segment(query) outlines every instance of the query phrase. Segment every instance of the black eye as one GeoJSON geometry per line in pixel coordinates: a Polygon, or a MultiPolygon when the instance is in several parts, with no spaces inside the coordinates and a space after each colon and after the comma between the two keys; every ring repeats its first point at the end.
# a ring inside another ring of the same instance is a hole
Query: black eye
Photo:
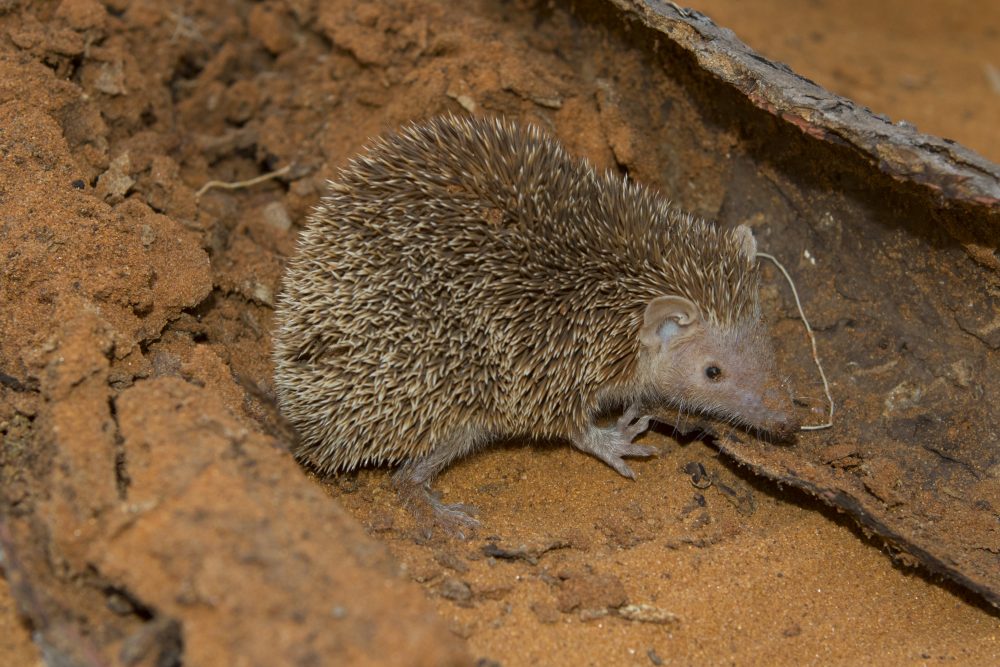
{"type": "Polygon", "coordinates": [[[705,370],[706,377],[710,380],[715,381],[721,378],[722,374],[721,369],[714,365],[712,366],[708,366],[705,370]]]}

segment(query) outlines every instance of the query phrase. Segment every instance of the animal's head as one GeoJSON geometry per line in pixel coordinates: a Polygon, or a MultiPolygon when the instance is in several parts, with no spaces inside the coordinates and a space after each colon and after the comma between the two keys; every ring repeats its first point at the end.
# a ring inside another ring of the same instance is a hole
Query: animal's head
{"type": "MultiPolygon", "coordinates": [[[[652,299],[646,306],[640,332],[642,365],[646,380],[656,392],[685,411],[705,413],[724,420],[765,431],[780,438],[786,438],[799,428],[788,389],[778,375],[769,333],[758,308],[735,321],[723,323],[707,316],[697,304],[685,297],[668,295],[652,299]]],[[[752,259],[757,249],[748,228],[740,227],[733,233],[744,236],[743,251],[752,259]]]]}

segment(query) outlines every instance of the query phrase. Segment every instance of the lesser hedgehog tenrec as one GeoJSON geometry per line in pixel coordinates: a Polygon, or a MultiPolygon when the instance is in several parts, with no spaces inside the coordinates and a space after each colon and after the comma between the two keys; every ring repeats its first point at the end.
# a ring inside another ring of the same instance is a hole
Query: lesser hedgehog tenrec
{"type": "Polygon", "coordinates": [[[286,274],[277,308],[274,359],[279,406],[302,435],[296,455],[322,473],[379,463],[402,464],[394,479],[408,497],[428,501],[442,522],[467,520],[458,507],[442,505],[429,492],[429,481],[450,462],[491,441],[522,436],[537,439],[565,439],[629,477],[635,477],[621,457],[652,455],[655,450],[631,442],[649,423],[640,413],[663,403],[782,435],[797,428],[789,396],[776,375],[771,344],[761,315],[755,241],[747,227],[724,230],[680,211],[648,189],[610,173],[599,173],[536,128],[505,121],[447,116],[416,124],[379,140],[345,167],[308,220],[286,274]],[[609,411],[623,416],[612,426],[600,426],[594,418],[609,411]]]}

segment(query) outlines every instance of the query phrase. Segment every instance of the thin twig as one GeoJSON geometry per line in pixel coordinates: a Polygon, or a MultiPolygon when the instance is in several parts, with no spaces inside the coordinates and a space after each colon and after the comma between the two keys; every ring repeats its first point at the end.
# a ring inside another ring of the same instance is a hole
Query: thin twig
{"type": "Polygon", "coordinates": [[[835,407],[827,378],[818,356],[816,338],[812,329],[806,317],[795,285],[789,273],[776,257],[766,253],[759,252],[755,254],[770,261],[781,271],[791,288],[797,308],[810,340],[812,349],[813,358],[823,382],[824,390],[829,406],[828,422],[817,425],[802,425],[799,430],[820,430],[832,427],[835,407]]]}
{"type": "Polygon", "coordinates": [[[206,183],[195,193],[195,197],[199,198],[210,189],[217,188],[232,190],[246,188],[281,176],[287,174],[290,170],[292,165],[289,164],[282,168],[244,181],[232,182],[228,182],[213,180],[206,183]]]}

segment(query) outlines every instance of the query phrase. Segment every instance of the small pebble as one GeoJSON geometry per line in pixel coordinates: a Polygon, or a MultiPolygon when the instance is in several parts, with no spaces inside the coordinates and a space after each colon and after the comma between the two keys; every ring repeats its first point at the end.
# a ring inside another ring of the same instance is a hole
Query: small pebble
{"type": "Polygon", "coordinates": [[[265,223],[278,231],[287,232],[291,226],[291,219],[284,205],[281,202],[275,201],[264,206],[261,212],[262,217],[265,223]]]}
{"type": "Polygon", "coordinates": [[[252,289],[252,295],[255,300],[265,305],[273,307],[274,305],[274,296],[273,291],[270,287],[258,282],[253,284],[252,289]]]}
{"type": "Polygon", "coordinates": [[[708,488],[712,483],[712,481],[703,465],[699,462],[695,461],[690,461],[683,466],[682,470],[690,476],[692,485],[700,489],[708,488]]]}
{"type": "Polygon", "coordinates": [[[453,577],[445,577],[440,587],[440,594],[443,598],[451,600],[462,606],[466,606],[470,605],[472,594],[470,587],[465,582],[453,577]]]}
{"type": "Polygon", "coordinates": [[[143,246],[147,249],[153,244],[156,238],[155,232],[151,226],[147,224],[142,224],[140,231],[140,239],[143,246]]]}

